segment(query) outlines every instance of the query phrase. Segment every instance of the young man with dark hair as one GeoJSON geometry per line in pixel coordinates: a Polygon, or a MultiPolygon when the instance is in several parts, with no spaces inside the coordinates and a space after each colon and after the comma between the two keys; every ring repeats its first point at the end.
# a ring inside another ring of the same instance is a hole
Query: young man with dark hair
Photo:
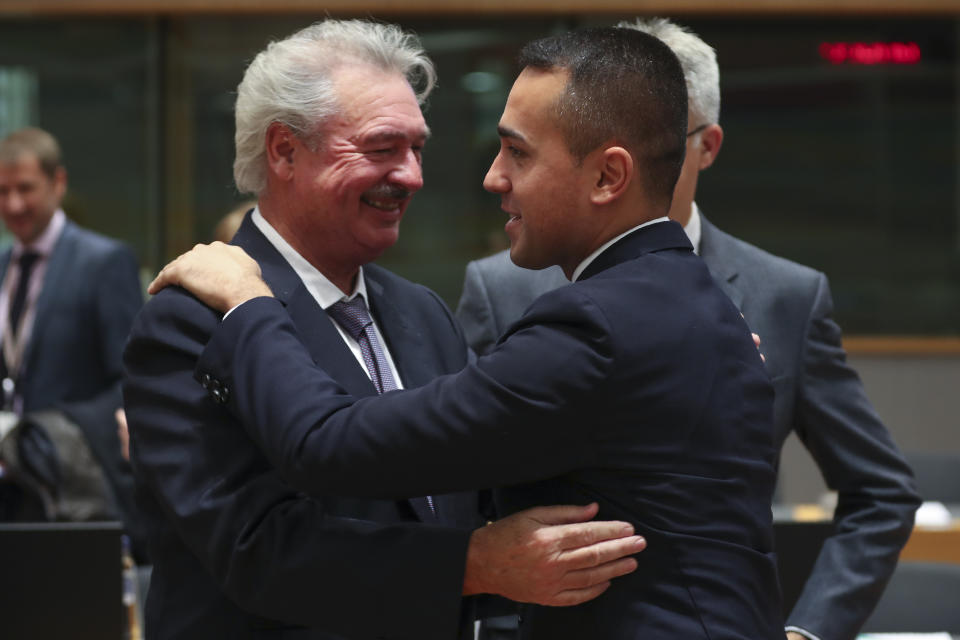
{"type": "MultiPolygon", "coordinates": [[[[483,185],[501,196],[514,262],[533,269],[558,264],[574,284],[541,297],[487,357],[417,389],[356,400],[314,364],[283,307],[259,279],[257,266],[237,249],[220,245],[200,247],[166,267],[152,287],[181,284],[227,315],[200,356],[197,372],[230,392],[225,404],[267,455],[297,487],[319,495],[400,496],[498,485],[497,502],[505,512],[553,502],[599,502],[601,515],[629,521],[649,541],[635,573],[618,579],[597,599],[571,608],[523,607],[522,639],[630,638],[782,639],[783,630],[773,553],[770,505],[774,476],[771,426],[772,388],[744,320],[694,253],[681,227],[666,217],[682,161],[687,128],[687,98],[680,64],[660,40],[635,31],[609,28],[575,32],[530,43],[520,55],[524,66],[511,91],[498,127],[502,144],[483,185]]],[[[483,583],[465,583],[468,591],[485,591],[483,583]]]]}

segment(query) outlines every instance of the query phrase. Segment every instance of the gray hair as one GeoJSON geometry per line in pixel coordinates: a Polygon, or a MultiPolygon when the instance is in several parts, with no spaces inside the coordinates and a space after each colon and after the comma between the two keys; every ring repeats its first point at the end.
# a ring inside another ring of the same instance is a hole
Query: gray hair
{"type": "Polygon", "coordinates": [[[436,72],[415,35],[404,33],[398,26],[359,20],[336,20],[328,19],[305,28],[282,40],[271,42],[249,65],[237,90],[234,177],[239,192],[259,194],[266,185],[266,159],[265,138],[268,127],[274,122],[284,124],[299,137],[312,145],[322,142],[316,137],[319,124],[338,112],[339,104],[332,80],[333,72],[345,65],[363,64],[403,75],[411,85],[420,103],[424,102],[436,83],[436,72]]]}
{"type": "Polygon", "coordinates": [[[714,49],[693,32],[664,18],[645,19],[617,23],[618,27],[634,29],[652,35],[667,44],[680,61],[686,84],[690,111],[693,119],[689,124],[691,129],[704,124],[719,123],[720,103],[719,70],[714,49]]]}

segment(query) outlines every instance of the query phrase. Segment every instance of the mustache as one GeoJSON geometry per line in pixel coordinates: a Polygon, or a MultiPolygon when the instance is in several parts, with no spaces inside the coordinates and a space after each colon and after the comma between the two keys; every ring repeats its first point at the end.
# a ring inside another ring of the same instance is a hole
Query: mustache
{"type": "Polygon", "coordinates": [[[398,186],[386,184],[380,184],[368,190],[363,194],[365,198],[374,199],[386,199],[401,200],[406,199],[413,195],[413,192],[398,186]]]}

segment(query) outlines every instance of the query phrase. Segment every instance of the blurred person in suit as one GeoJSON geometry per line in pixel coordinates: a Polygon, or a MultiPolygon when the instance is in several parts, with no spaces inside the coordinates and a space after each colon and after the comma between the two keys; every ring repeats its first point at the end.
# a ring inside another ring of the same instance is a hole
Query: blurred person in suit
{"type": "Polygon", "coordinates": [[[222,242],[229,243],[241,225],[247,213],[253,209],[257,204],[256,200],[248,200],[239,204],[220,219],[214,229],[213,236],[213,240],[222,242]]]}
{"type": "Polygon", "coordinates": [[[0,217],[13,238],[13,246],[0,255],[0,326],[3,356],[0,361],[5,416],[19,428],[16,452],[7,450],[19,462],[21,478],[29,474],[34,480],[18,484],[16,472],[0,479],[0,509],[5,519],[54,519],[121,518],[133,536],[138,556],[143,558],[142,534],[133,503],[133,481],[128,464],[122,459],[113,414],[121,404],[122,348],[143,299],[137,262],[131,250],[119,242],[83,228],[70,221],[60,206],[67,189],[67,176],[58,142],[50,133],[34,127],[12,132],[0,142],[0,217]],[[106,512],[91,506],[87,515],[64,513],[58,505],[73,490],[64,483],[93,469],[72,469],[74,463],[90,467],[91,459],[106,481],[108,506],[106,512]],[[40,513],[31,507],[26,485],[41,487],[52,499],[40,513]],[[66,447],[56,434],[65,434],[66,424],[75,425],[83,436],[66,447]]]}
{"type": "MultiPolygon", "coordinates": [[[[222,316],[181,289],[170,288],[151,300],[137,319],[124,358],[128,373],[124,387],[138,495],[149,523],[154,572],[145,612],[149,638],[402,638],[422,640],[472,639],[471,584],[483,583],[483,592],[557,605],[578,602],[601,593],[610,579],[636,567],[634,559],[620,557],[640,551],[643,543],[624,522],[588,522],[597,506],[536,508],[478,528],[475,494],[417,495],[409,499],[310,498],[287,481],[293,470],[274,464],[258,450],[229,409],[230,390],[208,376],[194,377],[198,358],[222,316]]],[[[400,221],[413,194],[422,187],[421,154],[429,132],[419,107],[434,85],[434,68],[414,37],[396,27],[371,22],[326,20],[269,45],[248,67],[237,92],[235,178],[239,191],[257,194],[257,203],[232,240],[257,260],[259,269],[310,343],[309,350],[352,393],[360,397],[422,385],[438,375],[458,371],[467,363],[468,350],[451,312],[435,293],[370,263],[397,241],[400,221]]]]}
{"type": "MultiPolygon", "coordinates": [[[[668,216],[681,224],[719,286],[741,310],[752,330],[761,336],[766,366],[775,387],[774,436],[778,452],[791,431],[797,434],[821,470],[827,486],[838,492],[833,535],[826,541],[799,600],[787,618],[787,636],[793,640],[852,640],[878,601],[912,529],[914,513],[919,504],[909,467],[870,403],[855,371],[847,364],[839,327],[832,319],[833,303],[825,274],[775,256],[723,232],[704,216],[694,199],[699,172],[712,166],[718,155],[725,135],[719,123],[720,99],[719,71],[714,50],[695,34],[665,19],[653,19],[619,24],[654,35],[670,46],[682,64],[689,96],[689,126],[684,163],[668,216]]],[[[558,268],[535,271],[514,266],[505,251],[468,264],[457,316],[472,347],[480,354],[490,351],[538,296],[570,283],[558,268]]],[[[511,627],[509,619],[490,622],[493,627],[511,627]]]]}
{"type": "Polygon", "coordinates": [[[514,262],[533,269],[557,264],[574,283],[540,297],[488,356],[420,387],[361,397],[323,370],[310,335],[259,277],[260,267],[235,246],[200,246],[166,266],[151,288],[180,283],[227,315],[199,357],[194,394],[204,386],[225,405],[291,483],[317,496],[395,497],[494,485],[497,504],[505,514],[537,504],[599,502],[601,516],[629,521],[648,541],[636,572],[614,580],[603,596],[571,608],[524,605],[521,638],[552,640],[663,638],[783,639],[783,625],[772,548],[771,502],[775,475],[771,425],[773,390],[743,318],[695,254],[681,226],[666,217],[683,158],[687,120],[687,98],[681,66],[665,43],[635,30],[607,28],[578,31],[531,42],[520,53],[520,71],[499,122],[500,150],[485,178],[484,188],[500,195],[514,262]]]}

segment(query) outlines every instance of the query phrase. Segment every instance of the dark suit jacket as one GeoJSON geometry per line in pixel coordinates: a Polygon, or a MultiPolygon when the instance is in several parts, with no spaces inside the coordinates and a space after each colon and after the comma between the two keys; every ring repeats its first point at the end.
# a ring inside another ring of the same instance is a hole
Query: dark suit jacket
{"type": "Polygon", "coordinates": [[[459,372],[418,389],[356,400],[312,364],[280,304],[264,297],[239,306],[221,325],[202,356],[197,369],[231,390],[229,406],[276,464],[288,470],[292,481],[311,492],[360,495],[413,495],[429,490],[510,484],[497,493],[506,512],[539,504],[599,501],[601,517],[629,520],[649,541],[635,573],[619,579],[598,599],[573,608],[527,607],[522,637],[543,639],[640,638],[782,639],[783,631],[772,544],[770,504],[774,475],[771,435],[772,387],[740,314],[714,283],[677,223],[667,222],[640,229],[608,249],[588,268],[582,281],[544,296],[509,331],[495,351],[459,372]]]}
{"type": "MultiPolygon", "coordinates": [[[[136,539],[140,536],[133,505],[133,482],[129,467],[121,458],[114,410],[121,406],[120,382],[122,375],[121,353],[134,319],[143,301],[136,259],[130,249],[117,241],[92,232],[67,221],[52,251],[37,304],[34,323],[18,385],[25,413],[51,409],[60,410],[81,428],[94,455],[106,474],[116,499],[118,513],[136,539]]],[[[7,250],[0,258],[0,280],[4,279],[12,251],[7,250]]]]}
{"type": "MultiPolygon", "coordinates": [[[[283,469],[270,465],[223,406],[214,402],[192,378],[197,356],[218,324],[220,316],[177,288],[156,295],[139,315],[124,357],[128,372],[124,387],[140,501],[151,525],[151,551],[155,563],[146,610],[147,636],[154,640],[169,638],[396,638],[450,640],[458,635],[465,553],[476,506],[452,496],[437,496],[438,519],[431,514],[424,499],[393,501],[307,498],[284,482],[283,469]]],[[[405,384],[412,387],[464,366],[467,349],[449,310],[432,292],[370,264],[364,270],[372,307],[405,384]]],[[[248,218],[233,240],[259,261],[263,274],[307,340],[311,356],[328,367],[346,389],[360,396],[376,394],[372,384],[329,320],[292,269],[248,218]]]]}
{"type": "MultiPolygon", "coordinates": [[[[801,597],[788,618],[788,624],[807,629],[825,640],[852,640],[877,601],[913,526],[913,514],[919,502],[907,464],[873,409],[855,372],[847,365],[839,328],[831,318],[833,305],[826,277],[821,273],[770,254],[724,233],[702,216],[701,255],[714,278],[743,313],[750,328],[762,337],[761,348],[775,388],[774,419],[774,443],[778,452],[791,431],[795,431],[815,459],[829,487],[839,492],[835,521],[836,533],[827,540],[801,597]]],[[[468,264],[462,297],[457,312],[470,345],[480,353],[490,350],[503,331],[541,294],[569,283],[558,267],[534,272],[514,266],[506,251],[468,264]]]]}

